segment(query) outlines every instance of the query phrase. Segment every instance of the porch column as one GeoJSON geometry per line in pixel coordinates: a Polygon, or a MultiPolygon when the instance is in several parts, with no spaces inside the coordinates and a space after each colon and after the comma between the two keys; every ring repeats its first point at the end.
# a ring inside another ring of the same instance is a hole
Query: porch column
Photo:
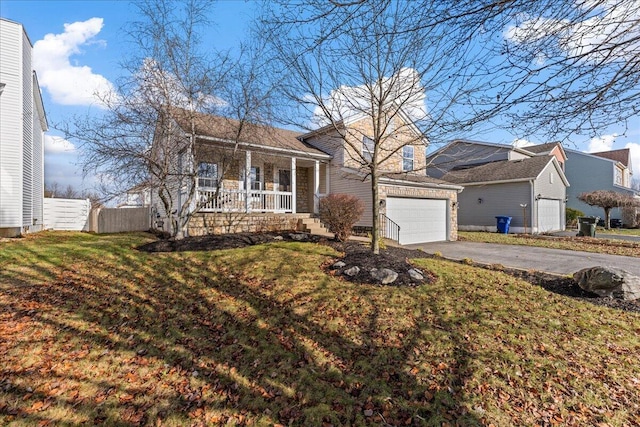
{"type": "Polygon", "coordinates": [[[325,189],[324,194],[328,195],[330,192],[330,163],[325,163],[325,189]]]}
{"type": "Polygon", "coordinates": [[[292,156],[291,161],[291,186],[292,198],[291,203],[292,213],[297,213],[296,206],[297,191],[296,184],[296,158],[292,156]]]}
{"type": "Polygon", "coordinates": [[[250,198],[251,176],[251,151],[246,151],[245,158],[245,174],[244,178],[245,192],[245,212],[249,213],[251,208],[250,203],[250,198]]]}
{"type": "Polygon", "coordinates": [[[314,206],[313,210],[314,214],[319,214],[319,200],[320,182],[319,184],[320,178],[320,162],[316,159],[314,166],[314,206]]]}

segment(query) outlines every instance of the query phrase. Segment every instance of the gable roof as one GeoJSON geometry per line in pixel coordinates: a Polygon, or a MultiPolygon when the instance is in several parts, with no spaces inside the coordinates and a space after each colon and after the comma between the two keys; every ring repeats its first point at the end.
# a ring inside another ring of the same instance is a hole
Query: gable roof
{"type": "Polygon", "coordinates": [[[442,177],[443,180],[458,184],[511,182],[526,181],[536,179],[549,163],[553,162],[566,185],[569,185],[561,170],[555,157],[547,156],[536,156],[530,158],[515,160],[507,160],[488,163],[482,165],[464,169],[453,170],[449,172],[442,177]]]}
{"type": "Polygon", "coordinates": [[[474,145],[479,145],[502,150],[507,151],[515,151],[526,155],[530,155],[533,153],[525,150],[529,147],[523,148],[515,147],[511,145],[507,144],[495,143],[472,140],[462,139],[457,139],[452,141],[430,154],[426,159],[432,159],[436,157],[452,147],[459,144],[474,145]]]}
{"type": "Polygon", "coordinates": [[[192,113],[186,110],[178,108],[172,108],[170,114],[181,129],[186,132],[190,129],[190,118],[193,113],[196,134],[198,139],[232,143],[238,140],[240,146],[256,148],[274,151],[285,151],[291,154],[297,153],[327,159],[332,157],[298,139],[301,133],[289,130],[247,122],[243,123],[234,119],[213,115],[195,112],[192,113]],[[235,135],[242,124],[240,136],[235,135]]]}
{"type": "MultiPolygon", "coordinates": [[[[421,187],[447,189],[455,190],[459,192],[462,191],[463,187],[454,183],[431,177],[424,175],[414,175],[407,173],[382,173],[379,178],[379,184],[397,185],[413,187],[421,187]]],[[[366,176],[363,172],[349,168],[342,168],[341,171],[346,176],[351,176],[359,180],[363,180],[366,176]]]]}
{"type": "Polygon", "coordinates": [[[619,162],[625,166],[629,168],[630,156],[630,149],[626,148],[625,149],[621,149],[601,152],[591,153],[592,155],[612,160],[619,162]]]}

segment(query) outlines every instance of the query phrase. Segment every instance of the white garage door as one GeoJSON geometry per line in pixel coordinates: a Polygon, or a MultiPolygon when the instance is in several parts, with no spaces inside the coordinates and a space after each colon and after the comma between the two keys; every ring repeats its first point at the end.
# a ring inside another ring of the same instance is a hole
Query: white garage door
{"type": "Polygon", "coordinates": [[[400,233],[399,244],[405,244],[420,243],[447,240],[447,200],[401,198],[386,198],[386,215],[400,226],[400,233]]]}
{"type": "Polygon", "coordinates": [[[538,232],[542,233],[561,230],[561,221],[560,200],[540,199],[538,202],[538,232]]]}

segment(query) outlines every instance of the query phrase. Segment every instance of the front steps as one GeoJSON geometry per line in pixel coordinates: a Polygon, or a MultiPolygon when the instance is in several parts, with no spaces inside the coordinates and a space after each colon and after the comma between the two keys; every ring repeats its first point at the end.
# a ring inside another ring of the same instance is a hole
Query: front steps
{"type": "Polygon", "coordinates": [[[298,229],[301,231],[307,232],[315,235],[319,235],[329,237],[333,237],[333,233],[330,233],[318,218],[309,217],[307,218],[302,218],[298,220],[298,229]]]}

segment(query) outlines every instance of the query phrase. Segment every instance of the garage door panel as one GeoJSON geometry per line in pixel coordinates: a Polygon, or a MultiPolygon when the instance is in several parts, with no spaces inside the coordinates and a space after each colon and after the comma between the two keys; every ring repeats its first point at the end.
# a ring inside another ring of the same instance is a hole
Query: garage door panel
{"type": "Polygon", "coordinates": [[[399,198],[387,198],[387,216],[400,226],[400,243],[404,244],[421,243],[433,241],[442,241],[447,240],[447,200],[431,199],[399,198]]]}
{"type": "Polygon", "coordinates": [[[538,202],[538,232],[548,232],[561,230],[561,217],[560,202],[559,200],[545,199],[540,199],[538,202]]]}

